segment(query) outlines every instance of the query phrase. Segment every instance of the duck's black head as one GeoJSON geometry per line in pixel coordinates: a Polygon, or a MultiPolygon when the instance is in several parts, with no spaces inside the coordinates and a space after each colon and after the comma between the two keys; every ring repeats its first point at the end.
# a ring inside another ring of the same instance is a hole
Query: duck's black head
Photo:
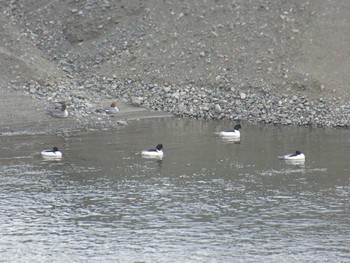
{"type": "Polygon", "coordinates": [[[53,147],[53,150],[54,152],[59,151],[58,147],[53,147]]]}
{"type": "Polygon", "coordinates": [[[298,155],[302,154],[301,153],[298,149],[295,154],[298,155]]]}
{"type": "Polygon", "coordinates": [[[163,145],[162,144],[158,144],[156,147],[157,150],[162,150],[163,149],[163,145]]]}
{"type": "Polygon", "coordinates": [[[234,130],[238,130],[241,129],[241,124],[237,124],[234,126],[234,130]]]}

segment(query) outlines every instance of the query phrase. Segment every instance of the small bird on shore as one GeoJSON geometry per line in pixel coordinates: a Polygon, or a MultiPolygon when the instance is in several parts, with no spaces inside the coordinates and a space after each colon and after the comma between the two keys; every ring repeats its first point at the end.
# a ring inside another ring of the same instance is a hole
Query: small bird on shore
{"type": "Polygon", "coordinates": [[[105,108],[106,109],[104,109],[107,114],[113,114],[119,112],[119,110],[117,106],[116,107],[116,102],[112,102],[110,106],[105,108]]]}
{"type": "Polygon", "coordinates": [[[64,118],[68,117],[68,113],[66,104],[64,103],[62,103],[62,105],[60,109],[48,109],[48,114],[54,117],[59,118],[64,118]]]}
{"type": "Polygon", "coordinates": [[[115,113],[119,112],[119,110],[117,106],[116,102],[113,102],[109,105],[111,106],[108,106],[102,109],[96,109],[96,112],[99,113],[115,114],[115,113]]]}

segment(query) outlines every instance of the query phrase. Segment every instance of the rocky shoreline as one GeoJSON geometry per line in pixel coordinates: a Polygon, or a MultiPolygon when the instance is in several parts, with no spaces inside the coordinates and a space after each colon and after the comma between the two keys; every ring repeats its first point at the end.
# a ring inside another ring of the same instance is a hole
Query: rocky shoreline
{"type": "MultiPolygon", "coordinates": [[[[120,103],[129,106],[128,111],[132,108],[149,109],[158,112],[166,112],[179,117],[187,117],[196,119],[246,121],[257,124],[290,125],[317,127],[337,127],[348,128],[350,124],[350,102],[343,101],[339,98],[328,99],[322,98],[310,99],[304,95],[274,94],[265,90],[256,88],[241,90],[235,89],[198,87],[194,85],[187,85],[183,87],[168,84],[162,85],[146,83],[129,80],[122,82],[111,78],[102,80],[92,79],[80,84],[72,82],[59,85],[53,93],[53,87],[45,86],[37,86],[40,84],[33,84],[26,87],[26,93],[33,98],[44,101],[48,106],[55,102],[64,100],[69,106],[69,110],[74,119],[79,120],[86,126],[115,127],[116,123],[112,121],[106,121],[106,117],[96,113],[96,107],[102,106],[101,102],[116,100],[120,103]]],[[[15,89],[19,87],[11,87],[15,89]]]]}

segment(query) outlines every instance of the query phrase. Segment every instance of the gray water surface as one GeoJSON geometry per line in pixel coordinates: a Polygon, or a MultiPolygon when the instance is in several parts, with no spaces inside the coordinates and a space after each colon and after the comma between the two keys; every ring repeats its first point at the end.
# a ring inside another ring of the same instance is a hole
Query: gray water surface
{"type": "Polygon", "coordinates": [[[1,137],[0,168],[0,262],[7,262],[316,262],[347,262],[350,258],[350,181],[350,131],[343,129],[321,129],[298,127],[255,126],[243,123],[240,143],[227,142],[220,139],[214,132],[233,127],[230,122],[223,122],[174,119],[148,119],[134,122],[122,129],[77,133],[68,137],[54,136],[5,136],[1,137]],[[278,155],[293,152],[298,149],[306,153],[305,165],[291,165],[277,159],[278,155]],[[154,148],[157,143],[164,143],[164,160],[143,159],[137,153],[145,149],[154,148]],[[45,161],[40,155],[40,150],[57,146],[64,152],[64,158],[60,161],[45,161]]]}

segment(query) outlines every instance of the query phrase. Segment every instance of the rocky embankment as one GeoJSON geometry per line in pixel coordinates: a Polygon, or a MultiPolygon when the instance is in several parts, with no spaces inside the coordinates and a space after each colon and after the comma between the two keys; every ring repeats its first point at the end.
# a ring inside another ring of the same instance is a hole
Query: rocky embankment
{"type": "Polygon", "coordinates": [[[173,87],[171,86],[159,87],[155,85],[139,85],[135,84],[130,90],[127,86],[118,95],[123,96],[135,106],[143,105],[149,108],[171,112],[175,115],[205,119],[229,119],[237,121],[246,120],[253,123],[257,123],[281,125],[291,125],[344,127],[349,127],[350,106],[350,102],[344,105],[338,105],[335,100],[330,102],[322,98],[313,101],[303,96],[299,97],[295,95],[291,97],[282,94],[278,95],[271,94],[260,90],[246,90],[245,92],[237,91],[233,88],[229,90],[221,89],[197,88],[189,86],[182,88],[173,87]],[[138,97],[133,96],[140,93],[138,97]]]}
{"type": "MultiPolygon", "coordinates": [[[[3,32],[0,40],[1,76],[1,88],[16,94],[23,94],[39,103],[43,109],[59,101],[65,101],[69,105],[70,117],[87,126],[93,122],[95,126],[112,126],[116,124],[95,113],[103,102],[115,100],[122,104],[172,113],[176,116],[207,119],[228,119],[279,125],[298,125],[328,127],[350,127],[349,58],[349,23],[346,23],[350,13],[349,1],[338,0],[334,2],[304,1],[215,1],[203,2],[162,1],[150,0],[141,2],[131,1],[79,1],[55,2],[43,0],[34,1],[17,1],[11,0],[1,4],[0,24],[3,32]]],[[[10,103],[6,107],[9,111],[17,106],[10,103]]]]}
{"type": "Polygon", "coordinates": [[[41,100],[64,101],[68,102],[70,114],[78,119],[96,116],[89,120],[105,124],[112,123],[98,120],[100,115],[95,112],[97,106],[96,101],[116,99],[122,104],[124,103],[136,107],[143,107],[157,111],[166,111],[176,116],[206,119],[230,119],[236,121],[244,120],[253,123],[258,123],[280,125],[297,125],[319,127],[349,127],[350,101],[344,104],[340,104],[338,99],[330,99],[318,98],[312,100],[305,96],[301,96],[285,94],[272,94],[260,89],[245,89],[243,93],[240,89],[213,88],[197,87],[193,85],[188,85],[181,87],[174,85],[167,85],[147,84],[130,80],[122,82],[112,79],[95,81],[91,80],[87,83],[77,86],[71,83],[67,85],[61,85],[54,91],[44,87],[31,91],[29,86],[27,92],[41,100]]]}

